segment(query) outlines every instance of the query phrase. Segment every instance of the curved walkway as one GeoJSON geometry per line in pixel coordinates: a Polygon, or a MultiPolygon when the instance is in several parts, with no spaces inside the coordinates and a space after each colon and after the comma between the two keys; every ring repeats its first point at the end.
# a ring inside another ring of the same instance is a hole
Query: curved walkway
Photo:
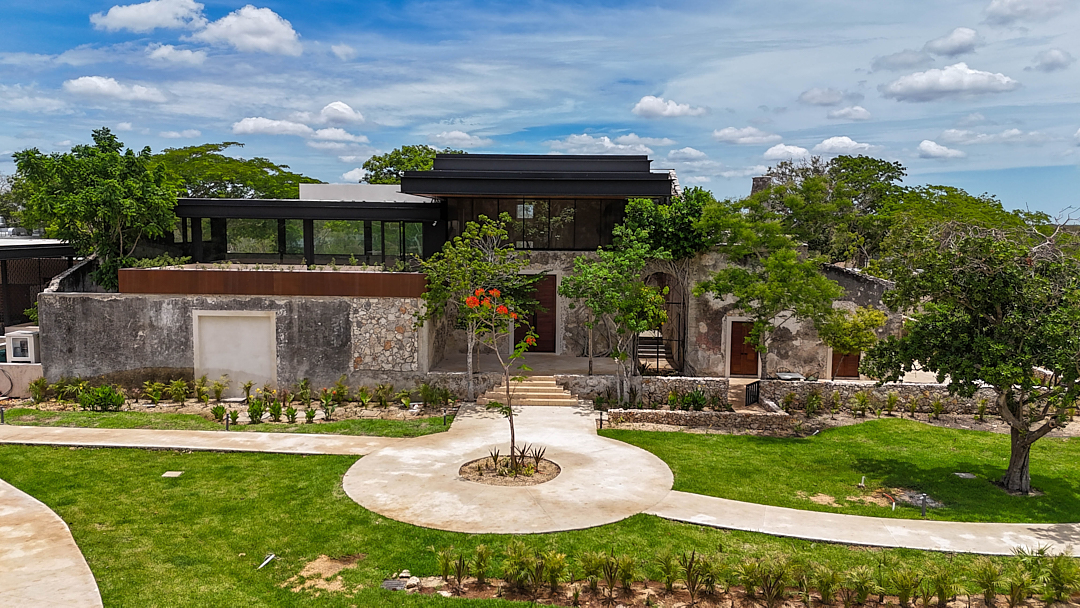
{"type": "Polygon", "coordinates": [[[643,449],[596,435],[596,417],[591,408],[529,406],[515,409],[516,441],[546,447],[546,458],[563,467],[559,476],[544,484],[525,487],[490,486],[463,480],[457,474],[463,463],[486,456],[496,445],[504,455],[509,452],[509,425],[505,418],[476,406],[462,407],[449,431],[408,440],[401,444],[384,448],[360,459],[345,475],[343,483],[346,493],[363,507],[390,518],[421,526],[450,531],[472,533],[539,533],[587,528],[618,521],[653,507],[669,493],[673,482],[672,472],[663,461],[643,449]]]}
{"type": "Polygon", "coordinates": [[[0,479],[0,606],[88,608],[102,607],[102,602],[95,579],[64,521],[44,504],[0,479]]]}

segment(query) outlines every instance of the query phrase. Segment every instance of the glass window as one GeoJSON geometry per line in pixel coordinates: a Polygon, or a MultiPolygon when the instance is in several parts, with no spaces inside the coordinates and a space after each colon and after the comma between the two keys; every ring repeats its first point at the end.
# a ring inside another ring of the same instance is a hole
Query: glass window
{"type": "Polygon", "coordinates": [[[315,220],[313,225],[314,229],[314,242],[316,255],[324,255],[341,256],[344,260],[351,256],[362,256],[364,252],[364,222],[347,220],[315,220]]]}
{"type": "Polygon", "coordinates": [[[285,255],[303,255],[304,240],[303,235],[303,220],[285,220],[286,230],[285,255]]]}
{"type": "Polygon", "coordinates": [[[593,199],[578,199],[576,206],[575,229],[575,241],[574,248],[578,250],[595,250],[600,244],[601,214],[601,201],[593,199]]]}
{"type": "Polygon", "coordinates": [[[371,221],[371,248],[370,255],[375,256],[383,256],[383,222],[379,221],[371,221]]]}
{"type": "MultiPolygon", "coordinates": [[[[497,219],[499,215],[499,203],[498,199],[477,198],[479,199],[473,199],[473,205],[472,214],[468,221],[479,221],[479,216],[482,215],[492,219],[497,219]]],[[[510,212],[513,210],[506,210],[510,212]]]]}
{"type": "Polygon", "coordinates": [[[550,223],[549,246],[553,249],[575,249],[574,241],[575,217],[575,200],[551,200],[550,205],[550,223]]]}
{"type": "Polygon", "coordinates": [[[383,235],[384,255],[388,257],[400,257],[402,253],[401,250],[401,222],[383,222],[383,235]]]}
{"type": "MultiPolygon", "coordinates": [[[[251,219],[229,218],[226,225],[227,241],[227,253],[232,254],[278,254],[277,239],[277,220],[271,219],[251,219]]],[[[203,234],[203,239],[208,240],[210,235],[208,221],[204,219],[203,234]]]]}
{"type": "Polygon", "coordinates": [[[408,255],[423,256],[423,223],[410,222],[404,224],[405,252],[408,255]]]}
{"type": "Polygon", "coordinates": [[[517,243],[518,248],[537,249],[547,249],[549,245],[548,235],[549,227],[549,202],[544,200],[527,199],[518,204],[519,213],[518,217],[521,221],[521,236],[517,243]]]}

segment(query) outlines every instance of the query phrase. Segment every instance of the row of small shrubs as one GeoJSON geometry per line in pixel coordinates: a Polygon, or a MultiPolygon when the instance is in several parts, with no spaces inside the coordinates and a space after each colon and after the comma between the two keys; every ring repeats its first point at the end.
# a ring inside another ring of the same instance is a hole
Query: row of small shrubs
{"type": "Polygon", "coordinates": [[[125,403],[126,397],[122,389],[114,385],[102,385],[94,387],[88,382],[84,381],[64,379],[54,384],[50,384],[42,377],[31,382],[29,386],[32,402],[39,403],[47,400],[50,391],[60,399],[77,403],[80,409],[88,411],[120,411],[125,403]]]}
{"type": "Polygon", "coordinates": [[[741,586],[747,598],[760,601],[768,608],[774,608],[793,596],[805,606],[842,604],[846,608],[867,603],[873,597],[881,605],[886,595],[897,597],[900,608],[945,606],[959,595],[978,596],[988,608],[996,605],[998,596],[1003,596],[1009,608],[1016,608],[1035,595],[1047,603],[1065,602],[1080,589],[1080,568],[1075,557],[1051,554],[1046,548],[1016,552],[1016,559],[1003,566],[1002,561],[981,556],[965,568],[948,561],[922,569],[895,563],[886,554],[877,568],[861,565],[842,570],[779,555],[755,559],[733,558],[724,554],[676,553],[666,550],[647,562],[611,551],[583,553],[574,560],[554,550],[543,552],[531,550],[520,539],[507,544],[500,564],[494,564],[494,552],[485,545],[478,545],[471,555],[448,548],[435,553],[441,578],[460,592],[467,577],[474,576],[479,584],[486,584],[488,576],[499,573],[507,586],[520,592],[535,594],[546,588],[555,594],[564,582],[582,581],[572,589],[573,605],[579,605],[582,592],[600,597],[602,605],[615,605],[620,595],[632,596],[631,586],[650,577],[663,585],[666,593],[674,593],[678,584],[689,594],[692,606],[699,598],[730,593],[733,586],[741,586]]]}
{"type": "Polygon", "coordinates": [[[715,411],[735,411],[718,393],[708,394],[700,388],[687,391],[670,390],[665,403],[654,403],[639,399],[637,390],[632,387],[628,390],[628,401],[619,401],[611,389],[594,398],[594,407],[605,412],[608,408],[658,410],[666,407],[671,410],[694,411],[703,411],[707,407],[715,411]]]}
{"type": "MultiPolygon", "coordinates": [[[[925,413],[934,419],[939,419],[942,414],[951,409],[955,410],[958,403],[957,398],[952,398],[947,401],[939,397],[933,397],[929,391],[924,391],[922,396],[912,396],[904,401],[896,391],[890,391],[884,399],[870,391],[857,391],[845,402],[839,389],[824,397],[818,389],[813,389],[807,395],[804,401],[800,404],[796,393],[790,391],[782,398],[781,407],[786,412],[791,412],[801,408],[809,418],[824,413],[839,414],[844,405],[856,417],[864,417],[871,412],[878,417],[883,415],[893,416],[897,412],[902,416],[909,415],[913,418],[919,413],[925,413]]],[[[977,404],[976,420],[985,420],[988,407],[988,400],[982,397],[977,404]]]]}

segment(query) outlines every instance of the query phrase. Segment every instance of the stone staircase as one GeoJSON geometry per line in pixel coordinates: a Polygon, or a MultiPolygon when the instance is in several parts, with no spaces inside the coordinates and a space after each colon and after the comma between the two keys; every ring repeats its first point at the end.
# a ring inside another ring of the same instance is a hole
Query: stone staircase
{"type": "MultiPolygon", "coordinates": [[[[579,405],[578,399],[570,393],[556,384],[554,376],[530,376],[519,382],[511,380],[511,406],[575,406],[579,405]]],[[[506,385],[501,383],[479,397],[477,401],[477,405],[485,405],[491,401],[506,402],[506,385]]]]}

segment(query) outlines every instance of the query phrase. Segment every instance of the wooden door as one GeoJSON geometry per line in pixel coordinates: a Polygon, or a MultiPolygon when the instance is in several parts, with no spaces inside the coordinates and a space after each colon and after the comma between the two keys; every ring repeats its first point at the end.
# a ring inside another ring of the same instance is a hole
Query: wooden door
{"type": "Polygon", "coordinates": [[[731,338],[730,351],[731,355],[730,374],[742,376],[758,376],[758,355],[754,346],[746,343],[746,339],[750,334],[753,324],[749,322],[731,322],[731,338]]]}
{"type": "MultiPolygon", "coordinates": [[[[537,335],[537,344],[528,352],[555,352],[556,344],[556,308],[557,304],[556,279],[555,275],[547,275],[536,284],[535,297],[543,310],[527,316],[526,320],[533,329],[537,335]]],[[[515,344],[526,337],[527,326],[519,326],[515,332],[515,344]]]]}
{"type": "Polygon", "coordinates": [[[858,369],[861,355],[859,352],[846,354],[833,351],[832,360],[832,378],[859,378],[860,376],[858,369]]]}

